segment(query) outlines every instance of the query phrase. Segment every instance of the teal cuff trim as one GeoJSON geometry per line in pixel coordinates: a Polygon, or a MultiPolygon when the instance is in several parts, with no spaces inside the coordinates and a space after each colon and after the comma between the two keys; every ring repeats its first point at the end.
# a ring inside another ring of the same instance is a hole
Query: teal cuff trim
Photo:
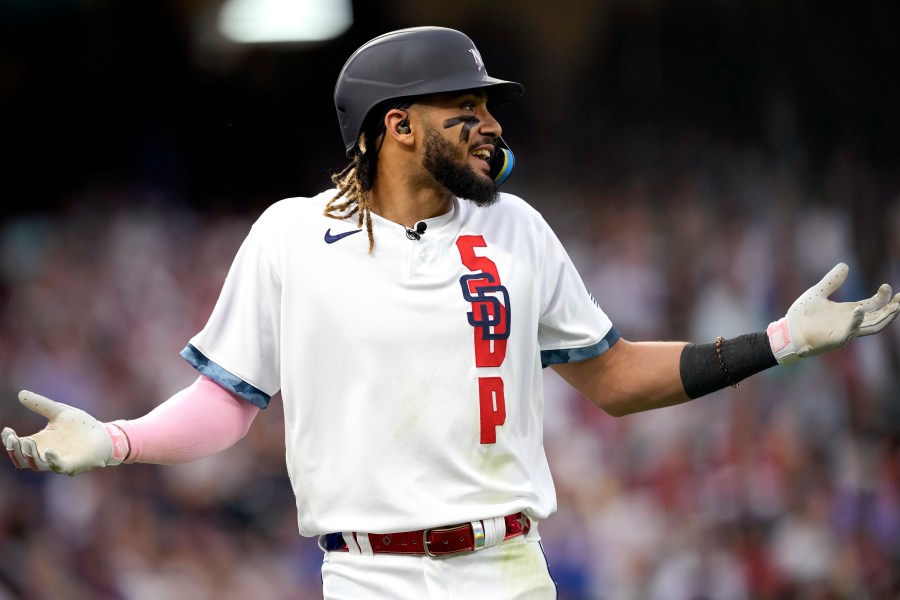
{"type": "Polygon", "coordinates": [[[251,403],[262,409],[266,408],[272,397],[236,376],[208,358],[192,345],[188,344],[179,354],[201,374],[209,378],[225,389],[235,393],[251,403]]]}
{"type": "Polygon", "coordinates": [[[613,325],[602,340],[597,343],[587,347],[541,351],[541,355],[542,369],[554,364],[563,364],[571,362],[577,362],[589,359],[604,353],[622,337],[613,325]]]}

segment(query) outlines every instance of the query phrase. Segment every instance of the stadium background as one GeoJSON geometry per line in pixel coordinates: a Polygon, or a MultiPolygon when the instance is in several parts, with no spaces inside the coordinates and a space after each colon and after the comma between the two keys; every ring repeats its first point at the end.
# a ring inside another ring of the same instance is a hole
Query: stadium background
{"type": "MultiPolygon", "coordinates": [[[[353,28],[329,43],[275,47],[237,47],[214,30],[218,1],[5,0],[0,7],[0,420],[24,432],[42,424],[14,399],[26,387],[90,411],[103,420],[138,416],[195,378],[177,353],[205,320],[231,258],[255,215],[279,198],[315,193],[329,185],[329,173],[344,164],[331,95],[336,75],[347,56],[364,41],[389,29],[430,23],[463,29],[477,42],[491,74],[525,84],[524,101],[496,112],[519,163],[506,189],[532,202],[558,231],[595,295],[627,338],[708,340],[763,328],[839,259],[851,264],[851,276],[838,299],[869,296],[883,280],[900,287],[900,48],[894,40],[900,9],[889,1],[846,3],[685,0],[535,2],[355,2],[353,28]]],[[[900,327],[888,332],[822,358],[769,372],[689,405],[613,420],[548,375],[546,444],[558,487],[560,511],[542,526],[545,547],[563,599],[888,599],[900,594],[900,327]]],[[[110,469],[71,479],[0,469],[0,599],[319,598],[319,552],[313,540],[299,538],[285,470],[278,398],[239,445],[217,457],[186,466],[110,469]]]]}

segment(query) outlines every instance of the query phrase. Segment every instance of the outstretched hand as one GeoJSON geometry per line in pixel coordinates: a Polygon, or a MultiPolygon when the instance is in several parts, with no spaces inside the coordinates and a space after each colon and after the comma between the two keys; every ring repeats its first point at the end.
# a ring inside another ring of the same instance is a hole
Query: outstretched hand
{"type": "Polygon", "coordinates": [[[849,272],[849,266],[839,262],[822,280],[799,297],[788,310],[785,317],[769,325],[767,331],[771,347],[779,364],[788,364],[804,357],[812,356],[840,348],[856,337],[878,333],[894,320],[900,312],[900,293],[893,296],[890,284],[882,284],[871,298],[855,302],[834,302],[827,299],[843,284],[849,272]]]}
{"type": "Polygon", "coordinates": [[[19,394],[19,401],[27,408],[48,419],[48,425],[42,430],[29,436],[20,437],[9,426],[0,432],[0,438],[12,462],[19,468],[28,468],[38,471],[50,471],[73,476],[92,469],[119,463],[112,459],[113,448],[111,439],[104,425],[85,411],[55,401],[24,389],[19,394]]]}

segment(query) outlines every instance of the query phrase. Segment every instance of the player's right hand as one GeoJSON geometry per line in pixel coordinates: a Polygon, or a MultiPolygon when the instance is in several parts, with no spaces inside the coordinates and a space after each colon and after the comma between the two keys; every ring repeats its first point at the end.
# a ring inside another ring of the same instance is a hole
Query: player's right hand
{"type": "Polygon", "coordinates": [[[49,420],[44,429],[32,435],[21,437],[11,428],[4,428],[0,434],[0,438],[12,462],[19,468],[28,468],[38,471],[51,471],[72,476],[97,468],[120,463],[112,459],[113,445],[105,425],[84,411],[23,389],[19,394],[19,401],[27,408],[49,420]]]}

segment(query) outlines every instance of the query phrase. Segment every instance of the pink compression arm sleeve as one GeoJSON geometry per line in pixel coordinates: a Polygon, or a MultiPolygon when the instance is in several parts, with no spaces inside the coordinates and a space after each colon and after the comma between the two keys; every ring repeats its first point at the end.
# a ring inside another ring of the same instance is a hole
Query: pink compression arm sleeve
{"type": "Polygon", "coordinates": [[[122,420],[111,422],[127,434],[130,450],[125,463],[175,464],[188,462],[214,454],[228,448],[244,437],[258,412],[259,408],[237,395],[224,389],[205,376],[200,376],[192,385],[180,391],[145,415],[133,420],[122,420]]]}

